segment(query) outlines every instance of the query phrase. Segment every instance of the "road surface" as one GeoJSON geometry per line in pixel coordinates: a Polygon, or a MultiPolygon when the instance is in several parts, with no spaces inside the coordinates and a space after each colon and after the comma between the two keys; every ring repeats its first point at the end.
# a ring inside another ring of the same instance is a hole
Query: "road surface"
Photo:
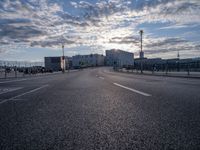
{"type": "Polygon", "coordinates": [[[8,80],[0,80],[0,149],[4,150],[35,150],[43,149],[47,150],[60,149],[82,149],[86,150],[93,149],[150,149],[154,150],[169,149],[178,149],[182,150],[186,149],[195,150],[200,149],[200,80],[194,79],[190,79],[136,75],[114,72],[109,68],[94,68],[75,72],[28,78],[23,78],[8,80]]]}

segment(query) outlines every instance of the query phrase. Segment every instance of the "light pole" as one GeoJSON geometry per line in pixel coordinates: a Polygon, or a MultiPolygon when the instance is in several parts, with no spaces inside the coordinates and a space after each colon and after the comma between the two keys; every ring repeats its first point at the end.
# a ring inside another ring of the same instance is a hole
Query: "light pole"
{"type": "Polygon", "coordinates": [[[143,44],[142,46],[143,42],[142,44],[143,40],[143,35],[144,31],[143,30],[139,30],[141,31],[139,32],[141,37],[141,45],[140,58],[141,72],[142,74],[143,72],[143,61],[142,63],[143,59],[142,61],[143,57],[143,44]]]}
{"type": "Polygon", "coordinates": [[[62,67],[63,67],[62,71],[64,74],[65,70],[65,63],[64,50],[64,43],[62,46],[62,54],[63,52],[62,61],[62,67]]]}
{"type": "Polygon", "coordinates": [[[140,30],[141,42],[141,53],[142,51],[143,46],[142,48],[142,41],[143,43],[142,39],[143,41],[143,35],[144,31],[142,30],[140,30]]]}

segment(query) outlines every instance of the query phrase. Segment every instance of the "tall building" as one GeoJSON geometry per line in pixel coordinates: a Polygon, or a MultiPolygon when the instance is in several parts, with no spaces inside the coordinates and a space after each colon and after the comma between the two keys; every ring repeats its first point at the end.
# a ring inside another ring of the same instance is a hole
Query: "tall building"
{"type": "Polygon", "coordinates": [[[133,65],[134,63],[134,54],[129,52],[124,51],[116,49],[112,49],[110,50],[106,50],[106,65],[109,66],[114,66],[116,65],[121,67],[125,65],[133,65]]]}
{"type": "Polygon", "coordinates": [[[104,62],[105,56],[98,54],[92,54],[88,55],[77,55],[72,57],[72,62],[73,68],[87,67],[96,66],[103,66],[104,64],[104,62]]]}

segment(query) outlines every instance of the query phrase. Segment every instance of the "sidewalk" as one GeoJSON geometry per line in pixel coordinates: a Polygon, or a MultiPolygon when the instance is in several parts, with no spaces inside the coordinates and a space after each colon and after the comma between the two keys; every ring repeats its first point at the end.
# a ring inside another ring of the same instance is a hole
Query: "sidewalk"
{"type": "MultiPolygon", "coordinates": [[[[174,77],[190,78],[199,78],[200,80],[200,72],[190,72],[188,75],[188,72],[164,72],[158,71],[160,72],[154,71],[155,72],[149,71],[143,71],[143,72],[142,74],[145,75],[161,76],[174,77]]],[[[140,74],[142,73],[141,72],[140,70],[136,71],[138,70],[130,70],[120,69],[119,72],[129,73],[140,74]]]]}

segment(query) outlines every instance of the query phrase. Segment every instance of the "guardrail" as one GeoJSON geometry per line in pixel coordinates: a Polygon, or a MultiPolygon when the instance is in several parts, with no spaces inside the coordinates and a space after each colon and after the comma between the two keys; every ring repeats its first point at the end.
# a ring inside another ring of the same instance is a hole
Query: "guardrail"
{"type": "Polygon", "coordinates": [[[11,71],[1,70],[0,73],[0,79],[13,78],[19,78],[33,76],[43,75],[52,74],[52,73],[47,72],[43,73],[39,72],[41,73],[37,72],[39,73],[34,73],[28,72],[30,73],[21,72],[13,70],[11,71]]]}
{"type": "MultiPolygon", "coordinates": [[[[13,70],[8,71],[1,69],[0,72],[0,79],[16,78],[30,77],[39,76],[45,75],[58,74],[60,73],[61,75],[62,71],[52,72],[35,72],[27,71],[29,72],[24,71],[23,73],[23,71],[13,70]]],[[[69,70],[64,71],[67,73],[70,72],[75,72],[80,70],[75,69],[71,69],[69,70]]]]}
{"type": "Polygon", "coordinates": [[[152,75],[169,76],[186,77],[191,77],[200,78],[200,64],[189,63],[175,64],[147,64],[143,63],[141,66],[140,64],[123,66],[122,67],[116,66],[113,69],[116,71],[127,72],[131,73],[143,74],[152,75]]]}
{"type": "Polygon", "coordinates": [[[138,74],[151,75],[163,76],[167,76],[182,77],[187,77],[200,78],[200,72],[190,72],[190,73],[182,71],[177,72],[173,71],[166,72],[164,71],[149,71],[143,70],[142,74],[140,70],[133,69],[131,70],[127,70],[124,68],[122,69],[114,70],[120,72],[132,73],[136,74],[140,75],[138,74]]]}

